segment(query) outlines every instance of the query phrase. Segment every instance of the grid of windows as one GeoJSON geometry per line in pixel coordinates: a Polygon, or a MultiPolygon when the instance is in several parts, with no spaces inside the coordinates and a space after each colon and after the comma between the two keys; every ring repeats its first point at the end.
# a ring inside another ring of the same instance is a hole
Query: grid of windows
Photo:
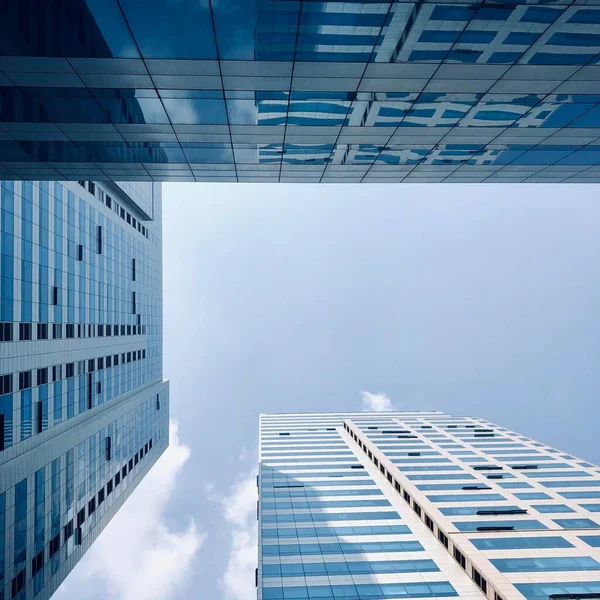
{"type": "MultiPolygon", "coordinates": [[[[595,3],[524,1],[501,5],[480,1],[397,2],[390,0],[349,0],[345,2],[254,0],[232,4],[180,2],[174,11],[161,0],[103,0],[103,12],[81,2],[69,11],[4,11],[0,23],[0,53],[8,57],[0,74],[13,84],[1,88],[0,119],[9,126],[10,138],[3,142],[0,167],[10,178],[45,177],[86,178],[91,168],[115,180],[362,182],[598,182],[600,177],[600,106],[597,87],[600,51],[600,9],[595,3]],[[61,86],[47,77],[60,64],[61,86]],[[13,31],[23,32],[18,47],[11,45],[13,31]],[[35,35],[46,28],[61,33],[51,36],[35,35]],[[160,29],[160,44],[151,34],[160,29]]],[[[133,227],[135,216],[120,205],[119,217],[133,227]]],[[[474,432],[476,439],[493,439],[494,432],[474,432]]],[[[97,186],[81,181],[94,194],[97,186]]]]}
{"type": "Polygon", "coordinates": [[[0,600],[47,600],[168,445],[168,385],[162,381],[162,315],[161,198],[158,184],[117,185],[104,182],[57,182],[1,181],[0,194],[0,454],[0,600]],[[114,211],[126,207],[129,220],[114,211]],[[135,292],[135,313],[130,302],[135,292]]]}
{"type": "MultiPolygon", "coordinates": [[[[581,503],[581,498],[598,497],[585,489],[588,481],[599,481],[598,467],[481,419],[452,417],[439,413],[261,415],[260,511],[259,562],[257,581],[259,598],[316,597],[393,598],[384,588],[392,575],[401,586],[410,581],[415,564],[428,583],[435,574],[444,576],[458,595],[481,595],[500,600],[520,591],[528,598],[544,597],[545,582],[559,590],[551,598],[579,596],[571,581],[583,581],[583,587],[600,585],[600,537],[594,534],[600,526],[593,517],[598,503],[581,503]],[[377,544],[392,536],[397,541],[420,543],[422,553],[401,547],[380,546],[358,558],[354,555],[363,547],[362,536],[377,536],[377,544]],[[359,585],[365,575],[376,579],[378,588],[362,592],[359,585]],[[506,483],[524,484],[532,491],[524,492],[506,483]],[[316,585],[326,580],[330,583],[320,591],[316,585]],[[457,469],[449,482],[448,466],[457,469]],[[447,556],[456,571],[447,571],[447,556]],[[582,491],[568,491],[561,488],[581,487],[582,491]],[[471,587],[463,587],[465,577],[471,587]],[[343,593],[341,584],[350,586],[343,593]]],[[[418,598],[407,590],[402,594],[418,598]]]]}

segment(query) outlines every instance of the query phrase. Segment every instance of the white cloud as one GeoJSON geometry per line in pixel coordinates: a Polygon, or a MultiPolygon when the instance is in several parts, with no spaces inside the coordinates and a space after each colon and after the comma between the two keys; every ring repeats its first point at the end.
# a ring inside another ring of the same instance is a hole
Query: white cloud
{"type": "Polygon", "coordinates": [[[225,519],[231,526],[231,550],[227,566],[221,582],[226,600],[254,600],[256,596],[254,577],[257,564],[257,548],[258,542],[256,512],[257,493],[256,478],[256,472],[252,471],[244,476],[232,488],[229,495],[221,499],[225,519]]]}
{"type": "Polygon", "coordinates": [[[167,600],[177,596],[177,591],[183,587],[189,575],[193,559],[205,541],[206,535],[199,531],[194,520],[190,519],[186,528],[180,531],[174,531],[164,522],[164,512],[174,492],[178,476],[190,456],[190,448],[179,441],[177,423],[170,422],[170,445],[108,525],[92,546],[76,570],[59,590],[61,598],[82,598],[79,588],[103,588],[103,596],[118,600],[167,600]]]}
{"type": "Polygon", "coordinates": [[[365,391],[361,391],[362,399],[362,410],[368,412],[376,412],[397,410],[394,406],[390,398],[385,393],[379,393],[375,394],[365,391]]]}

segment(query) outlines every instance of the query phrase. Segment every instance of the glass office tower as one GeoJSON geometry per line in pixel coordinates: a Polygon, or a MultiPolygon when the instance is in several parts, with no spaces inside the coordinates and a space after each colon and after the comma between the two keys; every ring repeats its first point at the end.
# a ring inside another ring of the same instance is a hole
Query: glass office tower
{"type": "Polygon", "coordinates": [[[48,599],[99,534],[168,445],[168,384],[162,380],[162,283],[161,196],[160,183],[114,183],[85,181],[73,182],[2,181],[0,185],[0,600],[48,599]]]}
{"type": "Polygon", "coordinates": [[[457,597],[484,600],[580,600],[600,597],[600,467],[476,417],[454,417],[438,412],[389,412],[385,413],[285,414],[260,415],[259,525],[259,565],[256,578],[258,600],[307,599],[384,600],[457,597]]]}
{"type": "Polygon", "coordinates": [[[4,0],[0,5],[0,179],[85,179],[253,182],[598,182],[600,177],[600,0],[424,0],[176,0],[4,0]]]}

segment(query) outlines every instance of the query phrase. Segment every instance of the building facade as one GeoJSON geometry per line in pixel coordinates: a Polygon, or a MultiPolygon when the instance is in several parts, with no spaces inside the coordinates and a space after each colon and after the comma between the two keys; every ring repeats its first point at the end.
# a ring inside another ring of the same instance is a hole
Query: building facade
{"type": "Polygon", "coordinates": [[[44,600],[50,597],[168,445],[168,383],[162,379],[162,253],[160,184],[141,183],[2,181],[0,185],[0,600],[44,600]]]}
{"type": "Polygon", "coordinates": [[[0,178],[248,182],[599,182],[600,172],[600,0],[516,0],[507,4],[488,0],[249,0],[165,2],[161,0],[6,0],[0,4],[0,178]]]}
{"type": "Polygon", "coordinates": [[[314,599],[385,600],[458,597],[476,600],[580,600],[600,597],[600,467],[476,417],[454,417],[438,412],[389,412],[385,413],[275,414],[260,416],[260,467],[258,480],[259,562],[256,578],[258,600],[314,599]]]}

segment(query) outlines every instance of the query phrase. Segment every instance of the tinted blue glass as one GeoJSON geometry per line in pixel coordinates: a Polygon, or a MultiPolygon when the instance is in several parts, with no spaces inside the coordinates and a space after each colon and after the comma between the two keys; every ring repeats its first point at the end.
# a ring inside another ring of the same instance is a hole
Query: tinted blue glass
{"type": "Polygon", "coordinates": [[[600,569],[600,563],[590,557],[540,557],[538,558],[518,558],[496,559],[490,559],[491,563],[502,572],[526,572],[549,571],[573,571],[596,570],[600,569]]]}
{"type": "Polygon", "coordinates": [[[600,536],[580,536],[579,539],[580,539],[589,545],[593,547],[600,547],[600,536]]]}
{"type": "Polygon", "coordinates": [[[217,54],[214,39],[211,15],[208,3],[197,2],[193,0],[180,0],[175,3],[166,3],[156,0],[149,2],[142,0],[120,0],[120,4],[143,58],[217,59],[217,54]],[[160,31],[160,36],[156,35],[157,27],[160,31]]]}
{"type": "Polygon", "coordinates": [[[487,528],[500,527],[511,527],[515,530],[547,529],[548,528],[537,520],[495,520],[493,521],[473,521],[453,522],[454,526],[460,531],[475,531],[479,528],[483,527],[487,528]]]}
{"type": "Polygon", "coordinates": [[[433,502],[467,502],[490,501],[501,501],[506,499],[499,494],[494,493],[490,494],[480,493],[482,494],[461,494],[439,495],[427,495],[428,499],[433,502]]]}
{"type": "Polygon", "coordinates": [[[561,527],[567,529],[577,529],[581,528],[590,529],[595,529],[600,528],[600,525],[590,519],[584,518],[572,518],[570,519],[554,519],[554,522],[561,527]]]}
{"type": "Polygon", "coordinates": [[[515,584],[516,588],[529,600],[546,600],[550,595],[559,594],[580,594],[585,593],[589,594],[596,593],[600,593],[600,582],[566,582],[564,583],[547,583],[525,584],[515,584]]]}
{"type": "Polygon", "coordinates": [[[495,537],[486,539],[476,538],[471,538],[470,540],[478,550],[500,550],[523,549],[556,548],[571,548],[574,546],[562,537],[526,537],[502,538],[495,537]]]}
{"type": "Polygon", "coordinates": [[[547,504],[545,505],[531,505],[534,509],[541,513],[563,513],[574,512],[574,510],[566,505],[562,504],[547,504]]]}
{"type": "Polygon", "coordinates": [[[515,496],[520,499],[525,500],[533,500],[552,499],[548,494],[541,492],[530,492],[532,493],[526,492],[528,493],[516,493],[515,496]]]}
{"type": "Polygon", "coordinates": [[[592,512],[600,512],[600,504],[581,504],[580,506],[584,509],[589,511],[592,512]]]}
{"type": "Polygon", "coordinates": [[[515,510],[521,508],[514,505],[477,505],[479,506],[465,507],[453,507],[441,508],[439,509],[441,513],[448,516],[461,515],[473,515],[478,513],[478,511],[501,510],[515,510]]]}

